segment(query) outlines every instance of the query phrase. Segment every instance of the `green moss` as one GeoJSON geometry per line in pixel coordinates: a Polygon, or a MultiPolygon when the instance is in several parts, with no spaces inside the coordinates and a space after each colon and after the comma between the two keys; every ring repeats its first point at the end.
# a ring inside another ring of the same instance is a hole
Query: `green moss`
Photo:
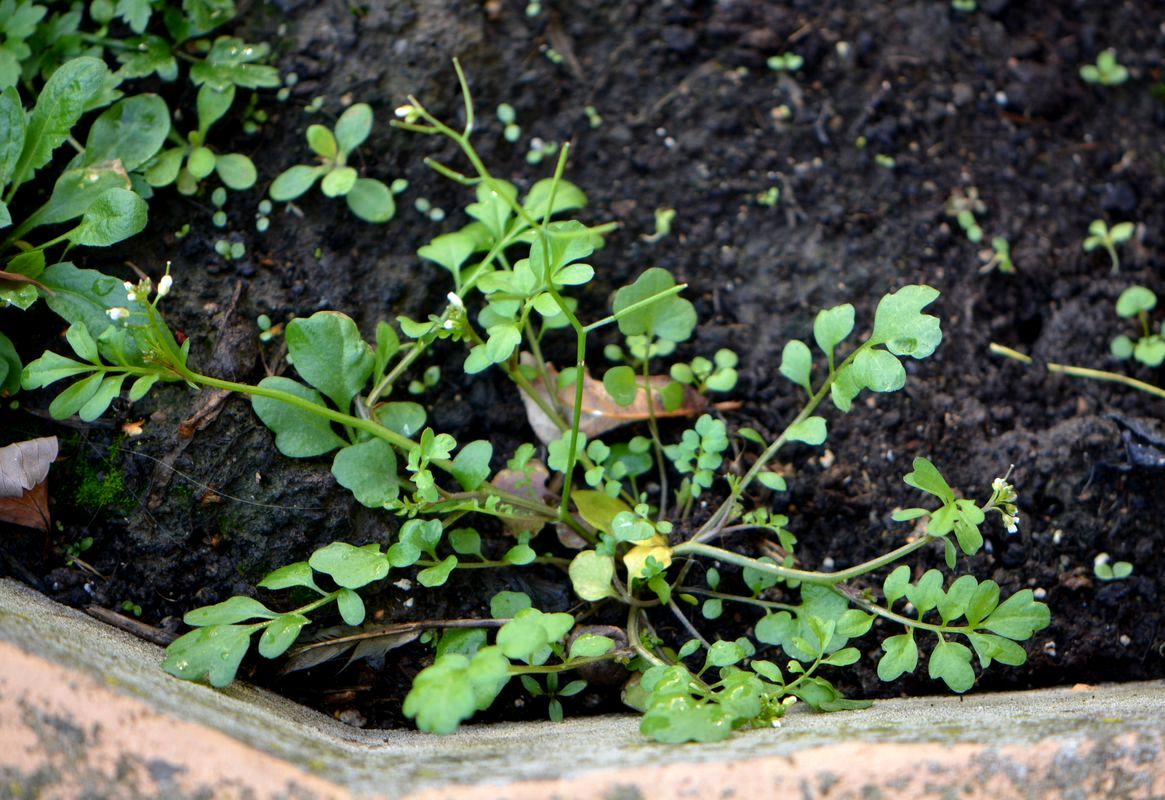
{"type": "Polygon", "coordinates": [[[126,489],[124,471],[119,464],[120,443],[114,442],[101,460],[92,461],[80,454],[71,462],[72,470],[65,489],[74,504],[80,508],[114,510],[125,512],[131,511],[136,505],[135,499],[126,489]]]}

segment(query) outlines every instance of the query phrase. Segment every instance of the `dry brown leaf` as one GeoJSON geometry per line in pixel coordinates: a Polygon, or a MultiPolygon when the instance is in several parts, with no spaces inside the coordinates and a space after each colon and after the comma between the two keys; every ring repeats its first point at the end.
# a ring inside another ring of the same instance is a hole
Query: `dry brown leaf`
{"type": "Polygon", "coordinates": [[[0,521],[37,529],[46,532],[50,529],[50,519],[46,479],[50,466],[59,451],[57,437],[44,437],[13,444],[0,449],[0,521]]]}
{"type": "MultiPolygon", "coordinates": [[[[582,411],[579,430],[591,439],[622,425],[649,419],[647,390],[641,386],[634,402],[627,406],[619,406],[610,395],[601,381],[584,372],[582,411]]],[[[708,399],[689,386],[683,386],[683,399],[679,407],[669,411],[665,409],[660,392],[673,381],[669,376],[651,376],[649,380],[653,395],[654,416],[658,419],[674,417],[692,417],[704,412],[709,405],[708,399]]],[[[522,398],[530,425],[540,440],[546,444],[561,437],[561,431],[532,398],[523,393],[522,398]]],[[[553,400],[542,379],[538,378],[531,383],[544,400],[555,404],[569,420],[574,409],[575,385],[569,385],[557,391],[557,399],[553,400]]],[[[548,365],[548,379],[555,384],[558,373],[553,367],[548,365]]]]}

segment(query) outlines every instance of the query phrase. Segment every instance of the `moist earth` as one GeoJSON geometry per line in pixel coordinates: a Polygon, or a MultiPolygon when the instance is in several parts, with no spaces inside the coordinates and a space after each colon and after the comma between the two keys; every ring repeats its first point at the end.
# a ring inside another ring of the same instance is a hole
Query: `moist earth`
{"type": "MultiPolygon", "coordinates": [[[[301,77],[289,102],[261,99],[272,120],[255,137],[223,125],[223,146],[253,155],[263,189],[284,168],[307,159],[304,106],[320,95],[329,117],[352,101],[372,104],[378,125],[360,152],[359,169],[383,180],[408,179],[395,219],[383,227],[364,224],[318,192],[274,213],[267,233],[254,230],[258,190],[230,197],[227,236],[248,248],[237,262],[216,255],[208,203],[171,194],[151,205],[151,227],[124,249],[81,253],[77,263],[132,278],[131,263],[156,276],[169,261],[176,281],[165,314],[192,342],[192,362],[203,372],[254,382],[285,365],[278,343],[259,344],[255,320],[261,313],[278,322],[332,308],[352,316],[371,340],[376,321],[439,311],[452,284],[441,269],[416,257],[418,246],[466,222],[467,190],[431,172],[423,157],[462,167],[450,143],[390,128],[391,111],[412,93],[445,119],[458,119],[460,100],[451,58],[461,59],[478,106],[477,146],[495,174],[527,187],[552,167],[525,163],[531,139],[572,143],[568,177],[589,194],[585,221],[621,223],[592,261],[598,275],[580,308],[584,320],[608,314],[610,294],[650,266],[663,266],[686,284],[702,323],[681,356],[736,349],[742,368],[728,424],[779,433],[803,401],[777,370],[785,341],[808,338],[817,309],[851,301],[867,331],[879,296],[907,283],[938,287],[945,340],[933,358],[911,364],[903,392],[864,397],[850,414],[831,413],[827,448],[783,451],[791,488],[774,509],[789,515],[804,565],[853,565],[902,543],[912,532],[889,515],[922,499],[901,480],[915,456],[928,456],[968,497],[987,498],[992,478],[1009,472],[1020,494],[1021,522],[1014,536],[989,523],[985,550],[957,567],[1013,591],[1032,587],[1051,607],[1052,624],[1031,639],[1026,666],[990,668],[977,687],[997,689],[1160,677],[1165,671],[1161,605],[1165,473],[1130,462],[1122,436],[1130,426],[1160,432],[1161,401],[1123,386],[1050,374],[1046,361],[1110,369],[1156,383],[1160,372],[1113,359],[1107,342],[1130,327],[1112,311],[1119,292],[1134,282],[1161,291],[1165,180],[1165,103],[1150,90],[1161,85],[1165,16],[1152,0],[1034,3],[985,0],[970,14],[942,2],[758,2],[754,0],[548,3],[533,17],[522,2],[429,0],[361,4],[278,0],[243,5],[235,33],[276,46],[278,67],[301,77]],[[1081,248],[1091,220],[1138,223],[1114,273],[1104,252],[1081,248]],[[1111,47],[1132,76],[1120,87],[1087,85],[1077,69],[1111,47]],[[947,210],[952,193],[979,199],[983,242],[973,245],[947,210]],[[1131,578],[1103,583],[1092,572],[1098,553],[1134,564],[1131,578]],[[1016,273],[983,270],[996,235],[1009,240],[1016,273]],[[503,101],[513,105],[523,137],[507,144],[493,110],[503,101]],[[786,51],[805,58],[797,72],[770,71],[765,59],[786,51]],[[1031,366],[990,354],[991,341],[1033,356],[1031,366]],[[655,211],[676,209],[670,233],[657,236],[655,211]],[[448,215],[437,224],[413,206],[421,197],[448,215]]],[[[398,521],[357,505],[331,478],[327,462],[283,459],[246,402],[166,386],[132,407],[120,403],[95,424],[48,422],[48,393],[22,394],[19,409],[3,410],[3,443],[54,433],[63,443],[50,483],[56,525],[50,536],[0,524],[0,569],[69,604],[110,608],[172,637],[189,609],[248,592],[265,573],[333,540],[385,543],[398,521]],[[210,409],[205,426],[184,438],[177,429],[201,409],[210,409]],[[60,551],[88,537],[93,543],[70,563],[60,551]],[[139,420],[143,433],[129,438],[122,423],[139,420]]],[[[404,693],[432,650],[416,644],[347,666],[344,659],[287,676],[249,658],[242,674],[358,725],[397,725],[404,693]]],[[[462,440],[491,438],[496,467],[531,434],[513,389],[494,373],[464,379],[456,348],[436,354],[443,379],[424,396],[433,426],[462,440]]],[[[566,610],[573,603],[564,575],[550,568],[488,572],[434,591],[390,585],[367,599],[377,621],[484,615],[496,590],[526,590],[541,609],[566,610]]],[[[883,685],[874,674],[879,640],[897,631],[877,624],[859,664],[836,675],[838,686],[858,697],[941,690],[923,674],[883,685]]],[[[22,317],[0,312],[25,361],[62,344],[59,321],[43,309],[22,317]]],[[[595,688],[563,701],[568,714],[618,707],[617,693],[595,688]]],[[[740,636],[751,616],[693,621],[709,639],[740,636]]],[[[546,705],[505,695],[491,717],[541,717],[546,705]]],[[[565,339],[549,346],[554,361],[567,363],[573,346],[565,339]]],[[[937,549],[916,559],[916,574],[943,561],[937,549]]],[[[548,532],[536,547],[556,548],[548,532]]]]}

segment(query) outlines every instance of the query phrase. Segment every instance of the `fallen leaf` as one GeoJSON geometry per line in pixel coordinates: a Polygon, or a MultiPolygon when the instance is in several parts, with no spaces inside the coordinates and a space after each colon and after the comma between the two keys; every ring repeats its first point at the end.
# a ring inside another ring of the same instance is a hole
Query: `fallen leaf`
{"type": "MultiPolygon", "coordinates": [[[[649,419],[647,390],[641,385],[634,400],[630,405],[622,406],[616,403],[602,382],[584,372],[582,406],[579,428],[589,439],[626,424],[649,419]]],[[[661,392],[674,381],[668,376],[650,376],[649,381],[652,391],[651,401],[655,418],[692,417],[704,412],[709,406],[708,399],[689,386],[682,385],[682,400],[677,408],[666,410],[661,392]]],[[[534,399],[522,392],[521,396],[526,409],[528,420],[537,437],[545,444],[561,437],[561,431],[534,399]]],[[[531,383],[542,399],[560,409],[564,418],[569,420],[573,413],[576,390],[574,384],[558,389],[556,398],[552,396],[540,376],[531,383]]],[[[556,385],[558,372],[548,364],[548,379],[556,385]]]]}
{"type": "Polygon", "coordinates": [[[0,449],[0,521],[49,532],[50,520],[46,479],[50,466],[59,451],[57,437],[44,437],[13,444],[0,449]]]}
{"type": "MultiPolygon", "coordinates": [[[[539,459],[532,459],[523,470],[505,469],[499,470],[489,482],[494,487],[537,503],[556,503],[556,496],[546,488],[550,472],[539,459]]],[[[514,517],[502,519],[508,533],[515,534],[524,531],[536,532],[546,525],[546,517],[532,514],[527,515],[519,508],[514,508],[514,517]]]]}

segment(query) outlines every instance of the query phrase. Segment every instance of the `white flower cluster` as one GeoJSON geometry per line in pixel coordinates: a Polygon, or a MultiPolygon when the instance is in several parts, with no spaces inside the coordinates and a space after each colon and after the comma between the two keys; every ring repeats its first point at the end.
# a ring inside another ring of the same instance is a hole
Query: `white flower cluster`
{"type": "MultiPolygon", "coordinates": [[[[123,282],[127,297],[129,303],[148,302],[150,294],[155,291],[151,278],[145,277],[136,284],[128,281],[123,282]]],[[[173,285],[173,279],[169,272],[169,263],[167,263],[167,271],[160,279],[156,287],[155,302],[168,295],[173,285]]],[[[114,321],[118,321],[126,319],[131,315],[131,311],[125,307],[113,307],[106,310],[107,315],[114,321]]]]}
{"type": "Polygon", "coordinates": [[[1018,496],[1013,486],[1005,478],[995,478],[992,483],[993,495],[988,505],[998,510],[1001,516],[1001,521],[1009,534],[1014,534],[1018,532],[1019,518],[1016,502],[1018,496]]]}

